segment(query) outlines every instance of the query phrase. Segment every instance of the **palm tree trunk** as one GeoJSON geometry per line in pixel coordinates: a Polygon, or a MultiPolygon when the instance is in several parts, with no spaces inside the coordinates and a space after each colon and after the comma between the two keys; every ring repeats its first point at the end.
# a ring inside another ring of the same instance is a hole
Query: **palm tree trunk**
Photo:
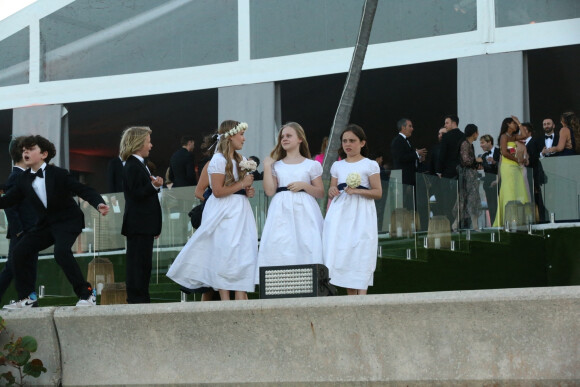
{"type": "Polygon", "coordinates": [[[337,160],[336,150],[340,145],[340,135],[349,122],[352,108],[355,98],[359,80],[371,32],[373,22],[378,2],[378,0],[365,0],[357,40],[346,81],[343,90],[339,104],[330,133],[328,145],[326,149],[323,165],[323,179],[326,183],[326,192],[330,179],[330,168],[333,162],[337,160]]]}

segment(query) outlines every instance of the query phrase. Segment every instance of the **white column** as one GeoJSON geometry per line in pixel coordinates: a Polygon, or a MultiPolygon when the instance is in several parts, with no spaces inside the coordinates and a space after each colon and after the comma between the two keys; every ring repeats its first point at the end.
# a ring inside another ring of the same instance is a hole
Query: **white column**
{"type": "MultiPolygon", "coordinates": [[[[522,51],[508,53],[485,55],[461,58],[457,58],[457,80],[458,114],[462,130],[468,122],[478,125],[480,135],[491,134],[496,144],[500,129],[502,120],[512,115],[516,115],[523,122],[529,119],[529,111],[527,69],[527,62],[522,51]]],[[[482,152],[477,141],[475,154],[482,152]]]]}
{"type": "Polygon", "coordinates": [[[273,82],[218,88],[218,126],[222,121],[230,119],[248,123],[249,127],[245,134],[246,141],[241,154],[247,157],[254,155],[261,160],[270,153],[275,144],[277,132],[281,125],[280,118],[280,105],[279,90],[273,82]]]}
{"type": "Polygon", "coordinates": [[[68,125],[68,112],[64,106],[60,105],[44,105],[42,106],[33,106],[21,108],[17,108],[13,110],[13,127],[12,132],[14,137],[29,135],[40,135],[46,138],[54,144],[56,149],[56,156],[50,162],[64,168],[69,168],[69,148],[68,125]]]}

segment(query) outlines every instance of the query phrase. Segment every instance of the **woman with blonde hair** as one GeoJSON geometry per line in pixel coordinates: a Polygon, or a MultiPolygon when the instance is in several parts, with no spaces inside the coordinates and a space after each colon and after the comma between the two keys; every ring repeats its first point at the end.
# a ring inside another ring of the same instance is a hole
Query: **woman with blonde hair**
{"type": "Polygon", "coordinates": [[[218,131],[217,149],[208,166],[207,172],[212,193],[206,202],[203,213],[203,222],[181,251],[168,271],[167,276],[185,288],[192,289],[207,287],[218,289],[222,300],[230,300],[230,291],[235,291],[235,300],[247,299],[247,292],[254,292],[254,274],[256,269],[257,251],[257,232],[254,217],[247,197],[254,197],[253,176],[242,170],[239,163],[244,159],[237,151],[241,150],[245,142],[244,133],[248,125],[237,121],[228,120],[222,122],[218,131]]]}
{"type": "MultiPolygon", "coordinates": [[[[263,184],[266,195],[274,196],[270,204],[260,244],[257,267],[270,266],[308,264],[322,263],[322,232],[323,220],[319,205],[314,198],[324,197],[324,189],[322,179],[322,166],[316,161],[310,159],[310,153],[304,130],[298,123],[291,122],[284,125],[280,130],[276,146],[264,161],[264,173],[263,184]]],[[[259,274],[257,270],[255,283],[259,283],[259,274]]]]}

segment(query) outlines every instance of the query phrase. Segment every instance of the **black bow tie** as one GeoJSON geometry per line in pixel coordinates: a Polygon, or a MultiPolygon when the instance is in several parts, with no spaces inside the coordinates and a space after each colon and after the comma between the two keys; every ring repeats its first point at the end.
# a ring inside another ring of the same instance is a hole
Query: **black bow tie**
{"type": "Polygon", "coordinates": [[[545,139],[553,139],[553,135],[545,135],[545,139]]]}
{"type": "Polygon", "coordinates": [[[35,173],[31,173],[37,177],[43,178],[44,177],[43,172],[43,171],[44,170],[40,169],[35,173]]]}

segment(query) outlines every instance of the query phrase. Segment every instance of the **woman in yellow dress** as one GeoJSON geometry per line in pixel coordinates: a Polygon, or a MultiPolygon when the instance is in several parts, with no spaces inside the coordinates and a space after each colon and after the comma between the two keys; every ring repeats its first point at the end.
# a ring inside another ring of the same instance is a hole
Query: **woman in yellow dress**
{"type": "Polygon", "coordinates": [[[493,226],[498,227],[504,226],[504,220],[505,206],[508,202],[516,200],[524,204],[529,202],[530,200],[523,173],[524,167],[528,160],[523,157],[518,157],[516,141],[523,137],[516,134],[518,130],[520,123],[517,117],[512,116],[504,119],[500,131],[498,142],[500,146],[501,157],[499,171],[500,181],[500,185],[497,214],[493,226]]]}

